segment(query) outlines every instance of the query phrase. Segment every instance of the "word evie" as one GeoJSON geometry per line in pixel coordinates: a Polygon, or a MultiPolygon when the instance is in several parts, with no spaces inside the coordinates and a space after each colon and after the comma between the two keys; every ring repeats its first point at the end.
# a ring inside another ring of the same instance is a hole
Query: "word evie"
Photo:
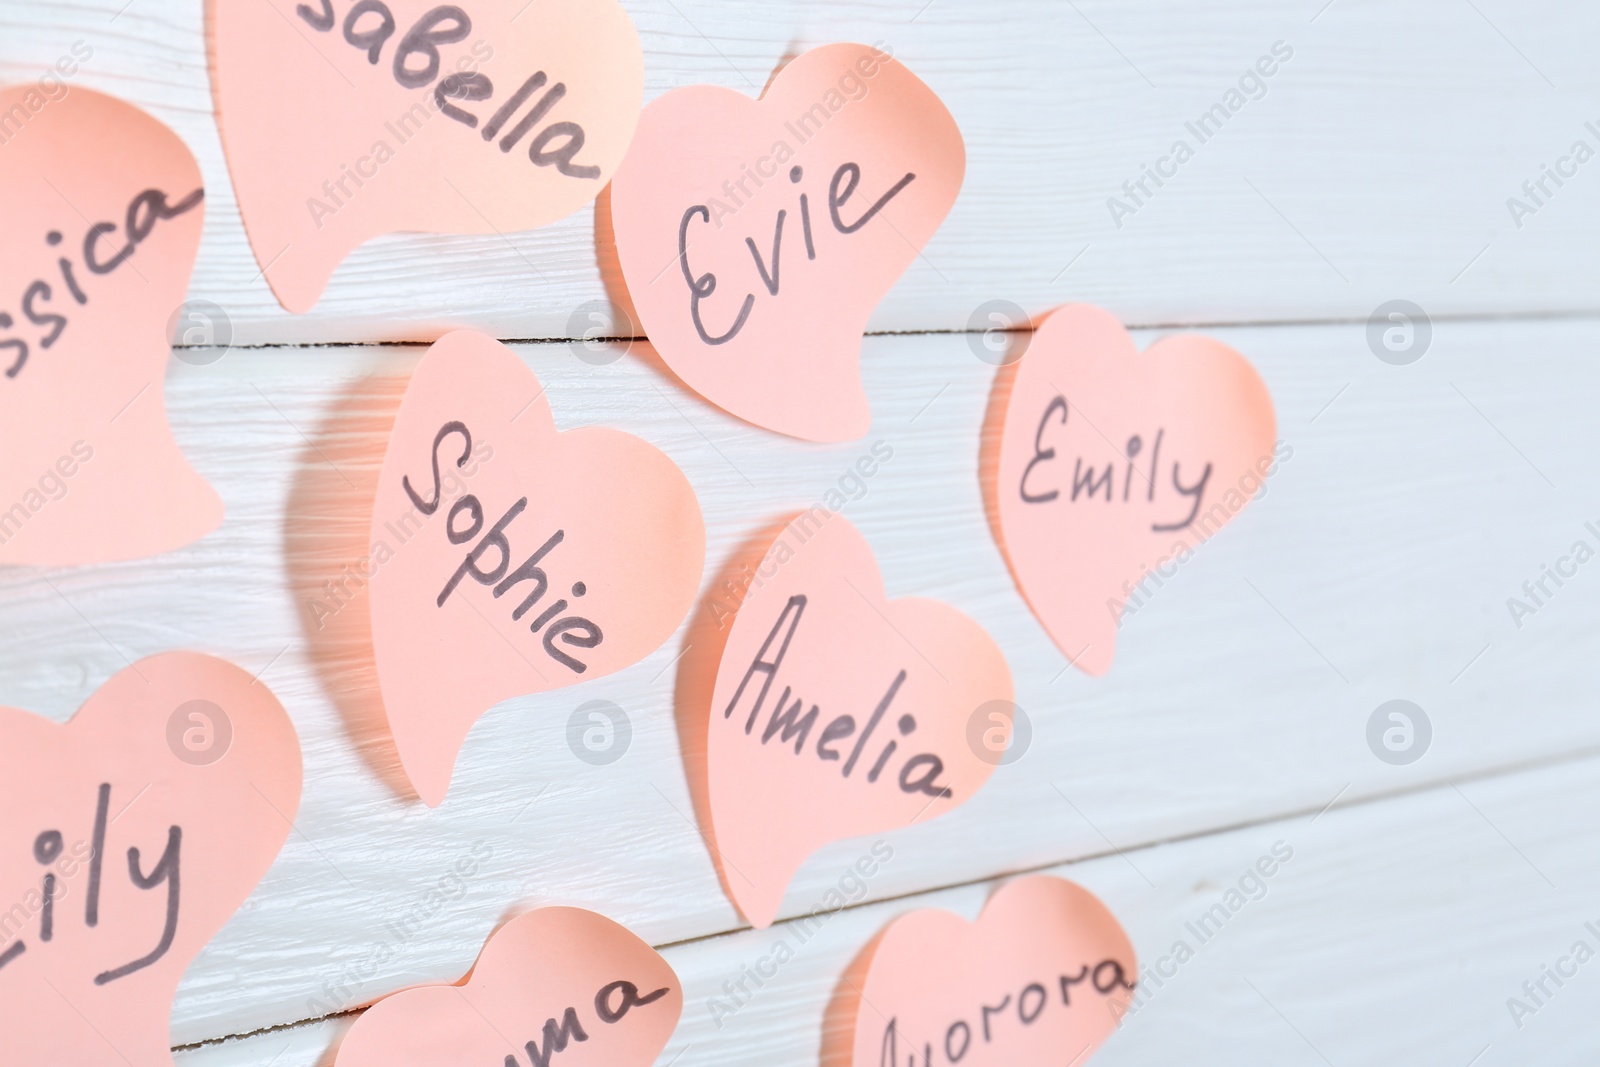
{"type": "MultiPolygon", "coordinates": [[[[461,7],[443,4],[426,12],[400,39],[390,61],[394,80],[406,90],[427,87],[438,78],[441,66],[439,46],[462,42],[471,32],[472,20],[461,7]]],[[[550,76],[537,70],[495,111],[481,130],[483,141],[491,141],[535,92],[546,91],[499,141],[500,150],[506,154],[539,125],[567,93],[567,86],[559,81],[545,89],[550,76]]],[[[585,144],[585,132],[577,122],[561,121],[547,124],[534,135],[528,145],[529,159],[539,167],[553,166],[564,176],[593,180],[600,178],[600,167],[580,165],[574,160],[585,144]]],[[[358,0],[348,11],[340,27],[345,42],[365,53],[370,64],[377,66],[385,46],[397,30],[396,20],[383,0],[358,0]]],[[[495,88],[489,77],[475,71],[446,75],[433,90],[440,111],[471,129],[478,129],[479,117],[449,101],[482,102],[494,96],[495,88]]],[[[337,20],[331,0],[319,0],[319,8],[300,3],[295,11],[310,26],[323,33],[332,31],[337,20]]]]}
{"type": "MultiPolygon", "coordinates": [[[[713,218],[708,204],[696,204],[686,210],[680,221],[679,262],[690,293],[690,315],[700,339],[707,345],[721,345],[730,341],[740,333],[749,319],[757,299],[754,291],[747,293],[731,326],[721,335],[710,334],[703,322],[700,303],[714,294],[719,281],[714,273],[695,275],[688,258],[690,225],[697,216],[709,224],[713,218]]],[[[856,193],[863,174],[858,163],[846,162],[835,171],[829,184],[827,200],[830,219],[835,230],[845,237],[858,233],[895,197],[916,179],[915,173],[907,173],[882,196],[852,221],[847,222],[841,211],[856,193]]],[[[756,271],[767,292],[774,297],[779,295],[781,283],[782,244],[788,211],[780,208],[775,219],[769,264],[752,238],[744,239],[756,271]]],[[[809,194],[802,192],[797,200],[808,262],[817,258],[811,219],[809,194]]],[[[790,183],[799,184],[804,176],[803,168],[797,165],[789,171],[790,183]]]]}
{"type": "MultiPolygon", "coordinates": [[[[1129,502],[1137,474],[1146,503],[1153,503],[1163,486],[1159,475],[1164,429],[1158,429],[1152,449],[1148,476],[1136,462],[1143,450],[1144,441],[1138,434],[1129,438],[1125,449],[1126,463],[1121,480],[1121,492],[1117,493],[1117,463],[1108,463],[1100,473],[1091,462],[1086,468],[1083,456],[1075,458],[1069,502],[1077,502],[1081,493],[1087,501],[1096,499],[1103,489],[1105,503],[1129,502]]],[[[1035,434],[1035,453],[1024,470],[1018,485],[1021,498],[1026,504],[1047,504],[1062,496],[1059,478],[1052,483],[1048,469],[1035,473],[1036,468],[1053,463],[1057,456],[1055,447],[1044,448],[1043,441],[1047,427],[1059,411],[1058,422],[1066,426],[1069,412],[1067,400],[1058,394],[1046,407],[1035,434]]],[[[1180,462],[1174,461],[1171,466],[1171,484],[1177,495],[1190,497],[1188,514],[1177,521],[1152,523],[1152,531],[1169,532],[1187,529],[1198,515],[1213,467],[1208,461],[1198,480],[1187,486],[1180,479],[1180,462]]]]}
{"type": "MultiPolygon", "coordinates": [[[[555,1018],[548,1019],[543,1026],[541,1040],[529,1041],[524,1045],[532,1067],[548,1067],[555,1054],[565,1051],[571,1042],[586,1042],[589,1038],[574,1007],[567,1007],[559,1024],[555,1018]]],[[[607,1025],[617,1024],[632,1008],[646,1006],[667,995],[670,989],[662,988],[641,996],[636,985],[626,981],[617,981],[604,986],[594,997],[595,1014],[607,1025]]],[[[506,1055],[503,1067],[521,1067],[515,1056],[506,1055]]]]}
{"type": "MultiPolygon", "coordinates": [[[[744,733],[751,735],[808,603],[805,595],[794,595],[788,601],[724,711],[724,719],[730,718],[755,675],[765,676],[744,725],[744,733]],[[775,656],[769,660],[765,658],[783,631],[775,656]]],[[[814,747],[815,757],[824,762],[841,761],[841,776],[850,778],[875,731],[885,716],[908,672],[900,669],[847,754],[833,746],[857,734],[858,724],[853,715],[838,715],[823,727],[814,747]]],[[[763,746],[778,735],[781,743],[793,742],[796,756],[802,754],[821,711],[815,704],[801,717],[803,702],[797,695],[792,705],[786,707],[793,687],[785,685],[760,736],[763,746]]],[[[897,776],[901,791],[945,798],[953,796],[950,789],[936,782],[945,765],[938,755],[923,753],[904,761],[897,776]]],[[[867,783],[876,783],[898,749],[899,740],[890,739],[865,774],[867,783]]],[[[910,713],[901,715],[895,725],[902,738],[917,730],[917,721],[910,713]]]]}
{"type": "MultiPolygon", "coordinates": [[[[533,583],[532,588],[511,614],[517,621],[543,599],[551,583],[540,563],[565,540],[565,530],[558,529],[514,571],[509,571],[512,555],[506,529],[527,508],[527,497],[517,500],[464,558],[437,596],[436,605],[441,609],[463,579],[469,576],[481,585],[492,586],[496,600],[524,581],[533,583]],[[497,553],[495,566],[485,571],[479,563],[490,550],[497,553]]],[[[587,665],[556,646],[557,638],[566,646],[588,649],[596,648],[604,638],[598,624],[573,614],[557,619],[571,605],[564,597],[544,609],[528,627],[532,633],[543,631],[542,647],[551,658],[576,673],[585,673],[587,665]]],[[[458,434],[464,441],[456,466],[465,466],[473,450],[471,433],[462,421],[446,422],[435,436],[432,451],[432,499],[426,501],[412,486],[409,477],[402,478],[402,486],[415,507],[425,516],[432,516],[440,506],[443,492],[438,452],[445,439],[458,434]]],[[[484,530],[485,514],[478,496],[468,493],[456,500],[446,516],[445,531],[450,544],[462,545],[476,538],[484,530]],[[457,521],[466,516],[465,526],[457,521]]],[[[586,584],[580,579],[569,589],[574,600],[587,594],[586,584]]]]}
{"type": "MultiPolygon", "coordinates": [[[[168,202],[167,194],[157,189],[147,189],[134,196],[127,208],[123,222],[124,244],[113,252],[103,249],[102,242],[119,230],[115,223],[103,221],[89,225],[81,243],[82,260],[92,275],[101,276],[113,273],[134,254],[140,244],[150,236],[158,223],[185,214],[203,201],[203,189],[196,189],[174,204],[168,202]]],[[[28,286],[21,299],[22,311],[27,320],[45,332],[36,341],[38,348],[47,350],[55,344],[70,322],[67,315],[42,310],[38,303],[54,301],[55,294],[50,282],[38,278],[28,286]]],[[[7,378],[15,378],[29,359],[30,345],[20,337],[0,338],[0,352],[9,349],[15,354],[4,372],[7,378]]],[[[88,305],[90,297],[81,286],[70,259],[61,255],[57,264],[62,283],[78,306],[88,305]]],[[[64,238],[60,230],[51,230],[45,236],[46,243],[53,247],[60,245],[64,238]]],[[[10,330],[15,322],[8,312],[0,311],[0,330],[10,330]]]]}

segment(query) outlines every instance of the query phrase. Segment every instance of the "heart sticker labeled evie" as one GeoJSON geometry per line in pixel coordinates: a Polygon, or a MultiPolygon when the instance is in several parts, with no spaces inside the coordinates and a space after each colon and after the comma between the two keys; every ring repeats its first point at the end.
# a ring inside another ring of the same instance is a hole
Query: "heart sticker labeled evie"
{"type": "Polygon", "coordinates": [[[686,477],[666,455],[636,436],[604,427],[584,427],[558,433],[542,384],[510,348],[480,333],[458,330],[435,342],[416,370],[401,403],[381,470],[371,523],[370,604],[373,644],[384,709],[406,775],[424,802],[437,807],[448,790],[458,750],[474,722],[494,704],[515,696],[551,691],[612,673],[637,662],[662,645],[683,620],[698,588],[705,559],[705,531],[697,499],[686,477]]]}
{"type": "Polygon", "coordinates": [[[613,182],[611,206],[620,265],[630,295],[655,350],[686,384],[723,409],[759,426],[815,442],[852,440],[866,434],[872,417],[858,370],[862,337],[873,309],[920,253],[955,203],[965,171],[965,145],[952,116],[931,89],[885,52],[863,45],[835,44],[807,51],[782,68],[759,102],[731,89],[701,85],[672,90],[645,108],[633,146],[613,182]]]}
{"type": "Polygon", "coordinates": [[[1035,334],[1016,371],[1004,418],[995,491],[1002,546],[1023,596],[1060,650],[1084,671],[1098,676],[1110,670],[1119,623],[1165,578],[1244,508],[1293,450],[1277,442],[1273,401],[1261,377],[1242,355],[1220,342],[1194,335],[1167,336],[1141,354],[1120,322],[1104,309],[1072,304],[1052,313],[1035,334]]]}

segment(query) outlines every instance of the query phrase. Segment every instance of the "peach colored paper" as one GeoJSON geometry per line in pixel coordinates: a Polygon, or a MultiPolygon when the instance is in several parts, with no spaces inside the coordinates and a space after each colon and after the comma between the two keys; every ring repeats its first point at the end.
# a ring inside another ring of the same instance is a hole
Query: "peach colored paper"
{"type": "Polygon", "coordinates": [[[193,652],[171,652],[143,659],[112,676],[65,725],[13,708],[0,708],[0,990],[5,1009],[5,1061],[14,1064],[120,1064],[129,1067],[172,1067],[168,1022],[178,982],[193,959],[244,902],[280,851],[295,817],[301,789],[300,749],[292,723],[267,687],[230,663],[193,652]]]}
{"type": "Polygon", "coordinates": [[[686,384],[726,411],[765,428],[808,440],[839,441],[862,437],[872,420],[859,369],[861,338],[874,308],[929,241],[955,203],[965,171],[965,145],[953,118],[933,91],[888,54],[860,44],[835,44],[802,53],[778,73],[759,102],[726,87],[694,86],[671,91],[645,108],[633,146],[614,180],[611,204],[616,243],[628,291],[655,350],[686,384]]]}
{"type": "MultiPolygon", "coordinates": [[[[707,768],[714,854],[729,896],[754,927],[763,928],[774,922],[791,878],[811,854],[828,842],[886,831],[936,817],[969,800],[994,769],[967,741],[969,722],[979,710],[1013,697],[1011,674],[998,646],[977,623],[947,604],[922,598],[888,600],[872,549],[847,519],[818,510],[800,515],[777,535],[735,617],[719,666],[708,715],[707,768]]],[[[1009,702],[1002,715],[1009,741],[1009,702]]]]}
{"type": "Polygon", "coordinates": [[[374,649],[385,710],[405,773],[425,803],[437,807],[448,789],[458,751],[473,723],[494,704],[513,696],[544,692],[605,676],[635,663],[658,648],[681,623],[698,588],[705,560],[705,531],[697,499],[686,477],[666,455],[637,437],[610,428],[584,427],[558,434],[542,384],[509,348],[477,332],[455,331],[434,343],[414,374],[399,410],[381,472],[371,524],[370,603],[374,649]]]}
{"type": "Polygon", "coordinates": [[[593,201],[613,174],[631,141],[643,97],[643,55],[635,28],[618,0],[464,0],[449,6],[426,0],[384,0],[376,5],[343,0],[209,0],[219,125],[248,236],[269,283],[283,307],[298,314],[314,307],[339,262],[375,235],[403,231],[466,234],[506,233],[548,225],[593,201]]]}
{"type": "Polygon", "coordinates": [[[1109,671],[1120,622],[1250,501],[1281,460],[1271,395],[1246,358],[1220,342],[1194,335],[1167,336],[1141,354],[1120,322],[1106,311],[1086,305],[1068,305],[1050,315],[1034,336],[1017,369],[1005,416],[995,489],[1002,546],[1022,594],[1057,646],[1077,666],[1095,676],[1109,671]]]}
{"type": "Polygon", "coordinates": [[[681,1013],[683,994],[678,978],[663,958],[627,929],[593,912],[567,907],[549,907],[513,918],[489,938],[470,976],[458,984],[418,986],[379,1001],[357,1020],[339,1047],[334,1067],[439,1067],[552,1064],[561,1067],[651,1067],[673,1033],[681,1013]]]}
{"type": "Polygon", "coordinates": [[[0,418],[7,442],[0,464],[0,563],[61,566],[130,559],[161,553],[193,541],[217,527],[223,516],[222,500],[182,456],[168,423],[163,386],[170,350],[167,323],[183,303],[201,234],[204,206],[200,172],[190,152],[171,130],[131,105],[87,89],[62,87],[53,98],[32,86],[0,90],[0,199],[7,253],[0,261],[0,418]]]}
{"type": "Polygon", "coordinates": [[[868,950],[871,959],[855,1016],[852,1067],[883,1067],[913,1063],[923,1067],[1044,1067],[1051,1064],[1081,1067],[1112,1034],[1129,1005],[1138,970],[1132,945],[1114,915],[1094,895],[1069,881],[1047,876],[1031,876],[1008,883],[991,897],[976,924],[938,908],[911,912],[893,921],[868,950]]]}

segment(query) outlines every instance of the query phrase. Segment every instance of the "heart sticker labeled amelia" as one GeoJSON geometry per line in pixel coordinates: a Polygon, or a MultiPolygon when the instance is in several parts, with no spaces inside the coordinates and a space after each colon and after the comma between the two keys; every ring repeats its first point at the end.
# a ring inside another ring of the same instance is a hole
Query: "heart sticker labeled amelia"
{"type": "Polygon", "coordinates": [[[1102,309],[1072,304],[1052,313],[1037,331],[1016,371],[1004,418],[995,489],[1001,544],[1023,595],[1060,650],[1079,668],[1098,676],[1110,669],[1120,622],[1252,500],[1293,449],[1277,442],[1273,402],[1264,382],[1244,356],[1218,341],[1190,334],[1163,338],[1141,354],[1118,319],[1102,309]]]}
{"type": "Polygon", "coordinates": [[[334,1067],[457,1067],[462,1064],[505,1065],[509,1067],[651,1067],[677,1026],[682,1007],[682,987],[668,963],[649,946],[623,927],[595,913],[568,907],[549,907],[514,918],[490,937],[469,977],[459,984],[414,987],[379,1001],[356,1021],[340,1044],[334,1067]]]}
{"type": "Polygon", "coordinates": [[[119,1063],[137,1067],[172,1067],[168,1022],[178,982],[192,961],[243,903],[279,853],[297,811],[301,786],[300,748],[292,723],[267,687],[230,663],[196,653],[174,652],[143,659],[112,676],[65,725],[11,707],[0,709],[0,888],[5,910],[0,922],[0,997],[6,1005],[6,1061],[21,1064],[119,1063]]]}
{"type": "Polygon", "coordinates": [[[671,90],[644,109],[635,141],[613,183],[611,208],[621,269],[633,302],[655,350],[685,383],[724,410],[762,427],[813,441],[844,441],[864,436],[872,419],[859,368],[862,337],[874,308],[920,253],[954,205],[965,174],[965,146],[955,121],[935,93],[889,54],[864,45],[836,44],[809,50],[784,67],[758,102],[727,88],[702,85],[671,90]]]}
{"type": "Polygon", "coordinates": [[[404,772],[424,802],[437,807],[448,790],[457,754],[474,721],[500,701],[603,677],[639,661],[665,642],[683,620],[697,592],[705,560],[705,530],[697,498],[679,467],[652,445],[623,431],[591,426],[558,433],[541,383],[509,347],[474,331],[456,331],[436,341],[415,371],[401,404],[381,470],[371,525],[370,602],[373,644],[384,707],[404,772]]]}
{"type": "Polygon", "coordinates": [[[991,897],[976,924],[941,909],[918,910],[894,919],[873,946],[854,1019],[852,1067],[913,1064],[923,1067],[1005,1067],[1053,1064],[1081,1065],[1112,1035],[1131,1002],[1138,972],[1133,947],[1118,921],[1100,900],[1074,883],[1048,876],[1031,876],[1007,884],[991,897]]]}
{"type": "Polygon", "coordinates": [[[370,238],[393,232],[492,234],[531,229],[557,221],[596,199],[627,151],[642,106],[644,66],[638,33],[618,0],[463,0],[459,6],[423,0],[210,0],[218,120],[247,234],[271,288],[285,308],[298,314],[316,305],[339,262],[370,238]]]}
{"type": "Polygon", "coordinates": [[[181,454],[168,422],[163,385],[171,349],[168,323],[180,319],[202,228],[204,196],[198,164],[175,133],[134,106],[80,87],[51,98],[38,85],[0,90],[0,111],[12,125],[0,133],[5,159],[0,175],[7,253],[0,261],[0,419],[6,427],[6,450],[0,461],[0,563],[60,566],[124,560],[161,553],[194,541],[220,525],[223,502],[181,454]]]}
{"type": "Polygon", "coordinates": [[[1013,686],[1000,648],[976,622],[944,603],[921,598],[887,599],[878,565],[865,539],[845,518],[815,508],[790,522],[771,544],[730,628],[713,686],[706,751],[713,852],[731,899],[755,927],[773,923],[790,880],[813,851],[835,840],[879,833],[937,817],[970,799],[988,778],[998,761],[968,738],[974,717],[1010,736],[1013,686]]]}

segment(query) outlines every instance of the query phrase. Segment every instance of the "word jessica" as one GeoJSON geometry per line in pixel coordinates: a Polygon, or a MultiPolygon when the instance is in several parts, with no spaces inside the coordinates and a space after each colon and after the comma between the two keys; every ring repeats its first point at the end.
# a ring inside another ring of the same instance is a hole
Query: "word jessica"
{"type": "MultiPolygon", "coordinates": [[[[589,1035],[584,1028],[574,1007],[567,1007],[559,1024],[555,1018],[549,1018],[543,1026],[541,1039],[527,1042],[525,1048],[532,1067],[548,1067],[555,1054],[565,1051],[569,1043],[589,1041],[589,1035]]],[[[604,1024],[615,1025],[632,1009],[649,1005],[667,995],[669,988],[662,988],[641,996],[636,985],[627,981],[617,981],[604,986],[594,997],[594,1012],[604,1024]]],[[[516,1056],[506,1055],[504,1067],[520,1067],[516,1056]]]]}

